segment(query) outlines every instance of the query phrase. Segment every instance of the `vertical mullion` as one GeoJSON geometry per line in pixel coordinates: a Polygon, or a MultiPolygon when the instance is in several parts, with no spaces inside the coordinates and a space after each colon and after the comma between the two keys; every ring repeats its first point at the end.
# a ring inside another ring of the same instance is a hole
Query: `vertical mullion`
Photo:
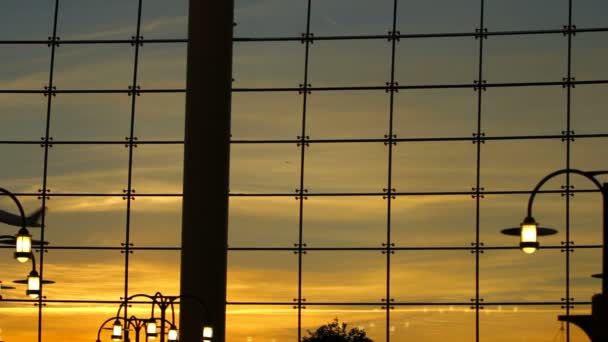
{"type": "MultiPolygon", "coordinates": [[[[571,70],[572,26],[572,0],[568,1],[567,51],[567,61],[566,114],[566,169],[570,169],[571,165],[571,103],[572,75],[571,70]]],[[[566,280],[565,289],[566,316],[570,315],[570,303],[571,299],[570,286],[570,216],[570,200],[571,180],[570,173],[566,173],[566,211],[566,219],[565,266],[565,276],[566,280]]],[[[566,326],[566,338],[568,342],[570,341],[570,323],[568,322],[566,326]]]]}
{"type": "Polygon", "coordinates": [[[125,303],[124,310],[124,316],[127,320],[128,314],[129,280],[129,265],[131,249],[130,235],[131,207],[131,202],[133,198],[132,179],[133,157],[133,150],[135,146],[134,141],[135,112],[136,104],[136,98],[139,94],[137,81],[138,81],[139,48],[142,43],[140,35],[141,25],[142,0],[138,0],[138,6],[136,30],[136,35],[134,39],[134,62],[133,75],[130,94],[131,98],[130,128],[128,140],[128,170],[127,181],[126,198],[127,204],[126,223],[124,249],[125,259],[124,282],[124,299],[125,303]]]}
{"type": "Polygon", "coordinates": [[[40,234],[40,244],[39,248],[40,252],[39,264],[40,272],[40,294],[38,298],[38,342],[42,342],[42,317],[43,305],[44,263],[44,248],[46,217],[47,184],[50,134],[50,123],[52,107],[52,99],[55,93],[53,87],[55,58],[55,54],[57,37],[57,28],[59,0],[55,0],[53,19],[53,28],[52,37],[50,37],[50,43],[51,51],[49,73],[49,81],[47,91],[47,105],[45,131],[44,144],[43,179],[41,201],[42,199],[42,209],[40,234]]]}
{"type": "Polygon", "coordinates": [[[305,152],[307,145],[306,129],[307,109],[307,100],[309,88],[308,82],[309,54],[311,38],[310,26],[311,10],[311,0],[307,0],[306,32],[303,38],[305,46],[304,65],[304,79],[301,87],[303,96],[302,109],[302,117],[301,136],[298,137],[300,148],[300,175],[299,187],[297,190],[299,203],[298,244],[298,295],[297,299],[298,321],[298,342],[302,338],[301,334],[302,326],[302,313],[304,298],[302,298],[302,269],[304,248],[303,239],[303,222],[305,193],[304,184],[305,156],[305,152]]]}
{"type": "Polygon", "coordinates": [[[484,16],[485,4],[484,0],[480,0],[479,36],[477,36],[479,41],[478,64],[477,95],[477,121],[476,144],[476,167],[475,204],[476,208],[475,223],[475,297],[474,301],[475,305],[475,341],[479,342],[480,338],[480,303],[483,299],[480,298],[480,246],[480,210],[481,188],[481,159],[482,127],[481,123],[482,119],[482,105],[483,79],[483,40],[487,37],[484,33],[484,16]]]}
{"type": "Polygon", "coordinates": [[[391,207],[393,195],[392,174],[393,145],[394,131],[393,123],[394,113],[394,95],[396,90],[395,85],[395,67],[396,57],[397,27],[397,12],[398,0],[393,0],[392,30],[390,34],[391,38],[391,52],[389,106],[389,130],[387,140],[388,144],[387,187],[386,191],[387,207],[386,254],[386,298],[386,341],[390,342],[390,328],[391,320],[390,316],[392,296],[391,295],[391,271],[391,257],[392,251],[391,222],[391,207]]]}

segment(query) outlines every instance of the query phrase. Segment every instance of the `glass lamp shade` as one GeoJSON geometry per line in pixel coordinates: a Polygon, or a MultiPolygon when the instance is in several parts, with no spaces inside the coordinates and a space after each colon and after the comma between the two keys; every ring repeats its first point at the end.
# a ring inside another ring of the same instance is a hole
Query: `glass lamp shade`
{"type": "Polygon", "coordinates": [[[520,247],[524,253],[529,254],[534,253],[539,246],[539,242],[537,241],[538,231],[538,223],[531,217],[526,217],[521,224],[521,234],[520,247]]]}
{"type": "Polygon", "coordinates": [[[212,340],[213,334],[213,328],[209,326],[204,326],[203,329],[203,342],[209,342],[212,340]]]}
{"type": "Polygon", "coordinates": [[[173,325],[172,325],[168,332],[168,341],[169,341],[173,342],[178,341],[178,332],[177,328],[173,325]]]}
{"type": "Polygon", "coordinates": [[[26,228],[21,228],[16,237],[16,249],[14,255],[15,259],[22,263],[26,262],[30,259],[32,250],[32,238],[26,228]]]}
{"type": "Polygon", "coordinates": [[[36,270],[32,270],[28,276],[27,279],[27,288],[26,293],[29,297],[34,298],[38,298],[40,294],[40,278],[36,270]]]}
{"type": "Polygon", "coordinates": [[[117,318],[114,323],[112,328],[112,332],[111,339],[114,341],[120,341],[122,338],[122,327],[120,322],[117,318]]]}
{"type": "Polygon", "coordinates": [[[146,335],[148,339],[156,339],[157,335],[157,327],[156,323],[154,319],[150,319],[146,324],[146,335]]]}

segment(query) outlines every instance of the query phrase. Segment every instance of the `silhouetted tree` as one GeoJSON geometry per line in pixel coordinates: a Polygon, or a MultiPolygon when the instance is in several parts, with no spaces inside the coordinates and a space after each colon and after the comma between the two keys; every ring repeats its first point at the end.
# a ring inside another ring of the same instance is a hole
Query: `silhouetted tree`
{"type": "Polygon", "coordinates": [[[347,323],[339,323],[338,318],[335,318],[331,323],[321,326],[315,332],[308,331],[309,336],[303,338],[301,342],[374,342],[366,336],[366,332],[362,329],[354,328],[347,330],[347,323]]]}

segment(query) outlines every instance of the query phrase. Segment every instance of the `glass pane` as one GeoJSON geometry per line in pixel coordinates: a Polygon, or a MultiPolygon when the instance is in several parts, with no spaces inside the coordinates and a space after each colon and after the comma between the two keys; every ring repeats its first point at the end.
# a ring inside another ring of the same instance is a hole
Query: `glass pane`
{"type": "Polygon", "coordinates": [[[299,42],[265,42],[261,43],[249,42],[243,43],[235,43],[233,49],[233,88],[239,88],[243,87],[252,88],[277,87],[284,87],[297,88],[299,84],[303,82],[304,76],[304,45],[299,42]]]}
{"type": "Polygon", "coordinates": [[[402,34],[431,33],[468,32],[474,32],[475,28],[479,27],[480,17],[480,0],[465,0],[456,2],[449,0],[414,0],[412,1],[398,1],[398,20],[397,25],[402,34]]]}
{"type": "MultiPolygon", "coordinates": [[[[604,80],[608,79],[608,73],[605,69],[605,60],[608,59],[608,49],[606,43],[608,39],[608,32],[587,32],[579,33],[573,37],[572,44],[573,49],[572,56],[572,74],[577,81],[588,80],[604,80]]],[[[608,24],[607,22],[604,27],[608,24]]]]}
{"type": "Polygon", "coordinates": [[[608,99],[605,95],[608,91],[608,85],[581,85],[571,90],[571,101],[572,129],[577,134],[589,134],[606,133],[608,125],[608,116],[602,114],[608,110],[608,99]]]}
{"type": "Polygon", "coordinates": [[[48,187],[54,193],[89,193],[93,192],[104,193],[120,193],[127,187],[128,149],[121,145],[54,145],[49,151],[48,176],[48,187]]]}
{"type": "Polygon", "coordinates": [[[389,131],[389,96],[383,91],[346,91],[344,92],[313,92],[307,99],[307,133],[314,139],[343,139],[382,138],[389,131]]]}
{"type": "Polygon", "coordinates": [[[227,302],[290,302],[298,296],[298,257],[291,251],[228,251],[228,273],[227,302]]]}
{"type": "Polygon", "coordinates": [[[135,135],[140,141],[161,140],[174,140],[183,141],[184,137],[185,117],[185,93],[155,93],[147,94],[143,93],[137,100],[136,106],[135,135]]]}
{"type": "Polygon", "coordinates": [[[304,204],[304,229],[303,238],[308,247],[381,247],[386,240],[386,222],[387,202],[380,197],[319,197],[311,196],[304,204]]]}
{"type": "Polygon", "coordinates": [[[558,249],[542,249],[531,255],[523,253],[518,249],[511,250],[485,250],[480,259],[480,296],[486,302],[516,302],[520,301],[527,302],[560,302],[560,298],[565,296],[565,254],[558,249]]]}
{"type": "Polygon", "coordinates": [[[335,41],[316,41],[310,48],[309,82],[314,87],[365,86],[384,86],[390,79],[391,45],[385,40],[349,40],[335,41]]]}
{"type": "Polygon", "coordinates": [[[292,193],[298,188],[299,180],[299,151],[300,147],[296,147],[295,144],[264,144],[260,145],[232,144],[231,149],[230,172],[230,192],[235,193],[243,192],[254,193],[292,193]]]}
{"type": "MultiPolygon", "coordinates": [[[[606,163],[601,157],[605,152],[608,145],[608,138],[602,138],[574,139],[576,140],[571,145],[571,156],[572,160],[571,167],[577,169],[589,171],[594,170],[607,170],[606,163]]],[[[581,188],[591,189],[592,187],[591,183],[585,182],[581,182],[581,188]]],[[[606,180],[605,176],[601,176],[598,178],[606,180]]]]}
{"type": "Polygon", "coordinates": [[[0,17],[0,40],[46,40],[52,33],[54,6],[54,2],[46,1],[37,2],[34,7],[29,3],[18,0],[4,0],[0,17]]]}
{"type": "Polygon", "coordinates": [[[0,184],[4,187],[15,193],[20,192],[24,192],[37,193],[42,187],[44,149],[37,145],[0,144],[0,154],[11,163],[5,163],[0,170],[0,184]]]}
{"type": "Polygon", "coordinates": [[[43,286],[44,295],[49,299],[60,300],[70,299],[89,300],[118,300],[124,296],[124,255],[118,251],[86,250],[57,250],[53,249],[44,254],[44,279],[55,281],[56,283],[43,286]]]}
{"type": "Polygon", "coordinates": [[[165,295],[178,295],[180,287],[180,273],[181,251],[165,250],[154,251],[138,250],[133,253],[129,258],[129,295],[141,293],[153,295],[158,291],[165,295]]]}
{"type": "Polygon", "coordinates": [[[346,330],[349,331],[356,328],[365,332],[366,336],[375,342],[382,342],[386,341],[386,311],[382,310],[378,307],[368,306],[312,306],[308,305],[302,312],[302,338],[307,337],[314,333],[317,329],[325,325],[331,324],[336,318],[339,322],[339,326],[346,322],[346,330]]]}
{"type": "Polygon", "coordinates": [[[0,60],[4,66],[0,70],[0,89],[11,90],[43,90],[45,86],[48,86],[49,81],[50,49],[45,45],[3,45],[0,54],[0,60]]]}
{"type": "Polygon", "coordinates": [[[158,43],[146,43],[140,48],[138,76],[138,84],[144,89],[185,89],[186,85],[186,60],[187,44],[183,43],[160,44],[158,43]]]}
{"type": "Polygon", "coordinates": [[[484,43],[484,66],[483,77],[489,83],[516,82],[559,82],[566,76],[567,66],[567,39],[563,35],[552,34],[554,35],[524,35],[490,36],[484,43]]]}
{"type": "Polygon", "coordinates": [[[305,182],[305,188],[310,192],[381,192],[386,183],[387,171],[387,148],[381,143],[333,143],[331,144],[312,144],[306,149],[305,182]]]}
{"type": "MultiPolygon", "coordinates": [[[[2,328],[0,328],[0,338],[2,338],[6,341],[33,341],[37,340],[38,334],[38,320],[39,308],[33,305],[33,303],[11,303],[3,302],[3,304],[0,308],[0,315],[2,315],[2,328]]],[[[21,290],[11,290],[12,292],[21,290]]],[[[24,288],[22,293],[25,293],[24,288]]]]}
{"type": "MultiPolygon", "coordinates": [[[[504,228],[518,228],[526,215],[529,194],[520,194],[512,195],[500,194],[498,195],[484,195],[480,202],[480,240],[487,246],[507,246],[519,248],[519,236],[508,236],[501,233],[504,228]]],[[[540,193],[534,198],[533,215],[541,227],[546,227],[558,230],[557,235],[543,236],[538,239],[541,247],[560,246],[562,241],[565,241],[565,198],[559,193],[540,193]]],[[[563,178],[558,181],[548,183],[544,190],[559,188],[563,178]]]]}
{"type": "Polygon", "coordinates": [[[391,203],[391,238],[397,247],[424,246],[469,246],[471,241],[475,241],[475,201],[469,196],[398,196],[391,203]]]}
{"type": "Polygon", "coordinates": [[[275,0],[260,2],[254,2],[247,0],[235,0],[235,13],[234,15],[236,24],[234,33],[236,37],[299,37],[302,33],[306,31],[306,23],[307,3],[303,1],[293,1],[275,0]]]}
{"type": "Polygon", "coordinates": [[[172,38],[187,38],[188,32],[188,0],[172,0],[169,7],[165,0],[147,0],[143,2],[142,11],[142,16],[141,33],[145,39],[172,38]]]}
{"type": "Polygon", "coordinates": [[[77,0],[66,0],[60,3],[58,15],[58,35],[62,40],[75,39],[83,40],[100,39],[129,39],[136,34],[137,12],[137,2],[133,1],[124,1],[84,2],[77,0]]]}
{"type": "Polygon", "coordinates": [[[458,137],[471,137],[473,132],[477,132],[477,94],[470,89],[424,89],[422,90],[404,90],[395,94],[394,115],[393,123],[394,131],[398,138],[458,137]]]}
{"type": "Polygon", "coordinates": [[[391,257],[391,296],[397,302],[413,302],[424,303],[434,302],[438,303],[445,302],[466,302],[475,297],[475,256],[466,250],[454,251],[397,251],[391,257]]]}
{"type": "MultiPolygon", "coordinates": [[[[602,273],[602,251],[599,246],[598,248],[575,248],[570,255],[570,296],[576,301],[589,302],[592,300],[592,296],[602,292],[602,280],[597,278],[593,278],[592,275],[602,273]]],[[[595,242],[596,245],[601,244],[601,239],[595,242]]],[[[573,246],[580,245],[580,242],[573,246]]]]}
{"type": "Polygon", "coordinates": [[[505,342],[520,341],[561,341],[565,340],[565,333],[562,329],[562,323],[557,320],[557,316],[565,314],[564,310],[560,309],[560,306],[485,306],[480,315],[480,341],[487,341],[505,342]]]}
{"type": "Polygon", "coordinates": [[[568,24],[568,0],[536,0],[532,1],[520,0],[501,1],[499,0],[486,1],[485,10],[485,23],[489,30],[494,31],[531,30],[553,30],[562,29],[562,26],[568,24]]]}
{"type": "Polygon", "coordinates": [[[379,251],[307,251],[302,260],[302,295],[308,303],[321,302],[378,302],[386,296],[386,256],[379,251]]]}
{"type": "Polygon", "coordinates": [[[461,142],[400,142],[393,149],[393,186],[398,192],[445,191],[470,191],[475,184],[476,168],[476,146],[469,141],[461,142]]]}
{"type": "MultiPolygon", "coordinates": [[[[85,341],[94,337],[104,321],[111,317],[115,316],[118,308],[118,304],[100,304],[60,303],[46,303],[44,308],[42,324],[43,334],[43,340],[56,340],[85,341]],[[78,321],[78,325],[73,323],[78,321]]],[[[111,329],[101,329],[101,341],[110,341],[111,329]]],[[[112,327],[113,321],[110,321],[103,327],[108,328],[112,327]]]]}
{"type": "Polygon", "coordinates": [[[179,247],[181,244],[181,235],[182,201],[181,197],[166,196],[162,197],[138,196],[135,200],[131,201],[131,224],[130,237],[131,241],[135,246],[140,247],[156,246],[159,247],[179,247]]]}
{"type": "Polygon", "coordinates": [[[62,45],[56,51],[54,78],[54,84],[59,90],[72,89],[111,89],[126,90],[133,82],[134,48],[124,44],[102,45],[98,44],[92,45],[69,45],[62,45]]]}
{"type": "MultiPolygon", "coordinates": [[[[603,224],[602,209],[602,195],[597,191],[596,193],[575,193],[570,202],[570,239],[577,245],[582,245],[593,244],[597,245],[602,243],[602,228],[603,224]]],[[[596,189],[596,187],[584,178],[577,176],[573,176],[572,179],[574,187],[579,190],[586,189],[596,189]]]]}
{"type": "MultiPolygon", "coordinates": [[[[231,132],[233,140],[263,140],[296,139],[297,136],[301,135],[303,97],[296,92],[232,92],[231,132]]],[[[315,97],[319,94],[323,93],[315,93],[315,97]]],[[[308,96],[309,102],[312,96],[308,96]]]]}
{"type": "Polygon", "coordinates": [[[47,104],[47,98],[39,94],[0,94],[0,139],[3,140],[37,141],[45,135],[47,104]]]}
{"type": "Polygon", "coordinates": [[[126,201],[117,196],[95,197],[68,196],[70,197],[54,196],[46,202],[47,208],[45,222],[46,226],[45,238],[53,246],[109,246],[116,247],[125,241],[126,209],[126,201]]]}
{"type": "Polygon", "coordinates": [[[602,0],[577,0],[572,3],[573,9],[573,23],[577,25],[578,28],[601,27],[606,27],[607,24],[605,14],[608,10],[608,3],[602,0]]]}
{"type": "Polygon", "coordinates": [[[509,190],[531,190],[546,175],[565,166],[565,160],[566,144],[556,138],[551,140],[522,140],[500,141],[487,141],[481,147],[481,182],[486,191],[509,190]]]}
{"type": "Polygon", "coordinates": [[[183,145],[179,144],[171,145],[149,144],[141,144],[134,149],[133,156],[132,185],[137,193],[158,193],[178,194],[182,193],[183,187],[183,157],[184,159],[183,145]]]}
{"type": "Polygon", "coordinates": [[[393,0],[377,0],[373,1],[365,0],[334,0],[332,1],[321,1],[312,3],[311,12],[311,31],[317,36],[371,35],[378,35],[385,34],[392,28],[393,8],[393,0]]]}
{"type": "Polygon", "coordinates": [[[560,135],[567,127],[566,105],[567,97],[566,91],[560,87],[535,87],[531,88],[525,87],[490,88],[483,94],[482,131],[488,136],[511,136],[534,135],[560,135]]]}
{"type": "Polygon", "coordinates": [[[409,306],[405,307],[398,307],[391,312],[391,321],[390,332],[392,341],[427,341],[431,342],[454,341],[475,341],[475,312],[467,306],[436,306],[428,307],[409,306]]]}
{"type": "Polygon", "coordinates": [[[59,94],[52,100],[51,135],[55,140],[107,140],[124,141],[125,137],[129,135],[130,129],[131,107],[131,98],[124,94],[59,94]]]}
{"type": "Polygon", "coordinates": [[[397,43],[396,72],[395,79],[401,85],[457,84],[472,84],[477,77],[478,71],[478,43],[473,37],[461,38],[405,39],[397,43]]]}
{"type": "Polygon", "coordinates": [[[228,305],[226,315],[226,341],[266,341],[270,342],[285,341],[293,341],[297,340],[297,332],[298,326],[297,311],[290,306],[278,306],[274,305],[270,306],[252,305],[228,305]]]}
{"type": "Polygon", "coordinates": [[[298,242],[299,230],[299,202],[291,197],[234,197],[230,198],[229,211],[229,247],[291,247],[298,242]]]}

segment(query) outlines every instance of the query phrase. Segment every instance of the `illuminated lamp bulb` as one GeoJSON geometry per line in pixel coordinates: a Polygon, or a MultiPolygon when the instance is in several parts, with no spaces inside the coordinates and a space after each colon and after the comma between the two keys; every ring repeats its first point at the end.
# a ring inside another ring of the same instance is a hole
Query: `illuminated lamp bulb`
{"type": "Polygon", "coordinates": [[[146,335],[148,339],[156,339],[157,335],[157,326],[155,320],[152,318],[148,320],[146,324],[146,335]]]}
{"type": "Polygon", "coordinates": [[[539,242],[537,241],[538,231],[538,223],[532,217],[528,216],[524,220],[521,224],[521,234],[520,247],[524,253],[529,254],[534,253],[539,246],[539,242]]]}
{"type": "Polygon", "coordinates": [[[38,273],[36,270],[32,270],[28,276],[27,279],[27,288],[26,293],[29,297],[34,298],[38,298],[40,294],[40,278],[38,273]]]}
{"type": "Polygon", "coordinates": [[[122,338],[122,326],[119,320],[117,318],[114,323],[112,328],[112,332],[111,339],[114,341],[120,341],[122,338]]]}
{"type": "Polygon", "coordinates": [[[173,342],[178,341],[178,331],[175,325],[171,325],[171,326],[168,332],[168,341],[169,341],[173,342]]]}
{"type": "Polygon", "coordinates": [[[26,262],[30,259],[32,251],[32,237],[26,228],[21,228],[16,236],[16,249],[14,255],[15,259],[22,263],[26,262]]]}
{"type": "Polygon", "coordinates": [[[213,337],[213,328],[210,326],[204,326],[203,329],[203,342],[211,342],[211,341],[213,337]]]}

